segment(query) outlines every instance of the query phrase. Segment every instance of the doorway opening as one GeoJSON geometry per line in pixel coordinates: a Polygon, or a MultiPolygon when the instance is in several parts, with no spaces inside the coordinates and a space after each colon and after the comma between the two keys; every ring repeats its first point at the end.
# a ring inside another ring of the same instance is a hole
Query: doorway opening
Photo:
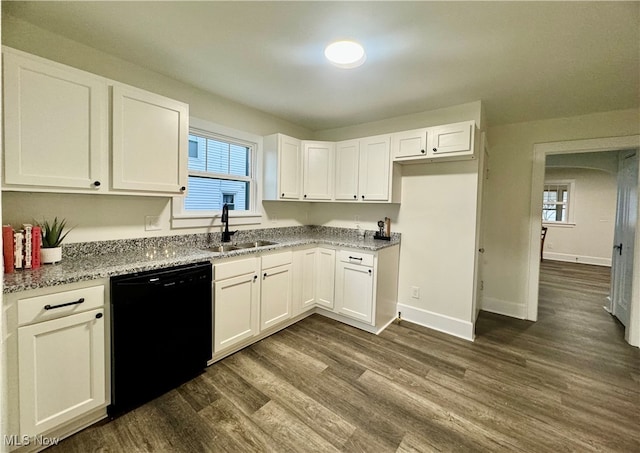
{"type": "MultiPolygon", "coordinates": [[[[630,136],[599,139],[583,140],[539,144],[534,146],[534,160],[532,178],[529,260],[529,272],[527,306],[527,319],[535,321],[538,317],[538,301],[539,295],[541,247],[540,234],[543,223],[543,206],[547,208],[551,218],[565,219],[565,223],[570,223],[570,217],[569,213],[555,215],[567,206],[552,206],[548,196],[546,205],[542,203],[545,190],[545,165],[548,157],[559,155],[635,150],[640,149],[640,136],[630,136]]],[[[627,255],[631,253],[631,260],[638,263],[634,270],[626,273],[627,281],[629,319],[626,326],[625,337],[626,341],[635,346],[640,345],[640,295],[640,245],[631,250],[627,250],[627,255]]],[[[633,210],[637,217],[638,207],[637,194],[631,202],[634,203],[633,210]]],[[[556,184],[556,188],[561,186],[561,189],[556,189],[556,195],[565,189],[570,190],[566,185],[556,184]]],[[[640,243],[637,237],[639,233],[638,229],[634,229],[633,234],[636,244],[640,243]]],[[[570,205],[571,199],[568,192],[564,197],[570,205]]],[[[635,161],[636,171],[639,162],[635,161]]],[[[550,191],[555,190],[549,186],[550,191]]]]}

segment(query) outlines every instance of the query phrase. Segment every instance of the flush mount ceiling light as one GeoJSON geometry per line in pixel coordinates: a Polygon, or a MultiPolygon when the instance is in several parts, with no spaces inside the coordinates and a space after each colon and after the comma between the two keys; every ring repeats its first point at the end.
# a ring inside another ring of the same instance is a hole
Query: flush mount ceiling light
{"type": "Polygon", "coordinates": [[[327,46],[324,53],[327,59],[335,66],[348,69],[357,67],[363,64],[366,59],[366,55],[363,47],[359,43],[352,41],[337,41],[327,46]]]}

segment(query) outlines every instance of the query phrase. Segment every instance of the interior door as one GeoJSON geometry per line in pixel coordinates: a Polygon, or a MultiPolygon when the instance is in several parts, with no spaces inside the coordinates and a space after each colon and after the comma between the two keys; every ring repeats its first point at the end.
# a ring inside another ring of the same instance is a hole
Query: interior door
{"type": "Polygon", "coordinates": [[[623,325],[628,326],[632,294],[633,264],[635,231],[637,219],[638,154],[637,150],[621,152],[619,160],[618,183],[618,192],[616,220],[612,261],[612,312],[620,321],[623,325]]]}

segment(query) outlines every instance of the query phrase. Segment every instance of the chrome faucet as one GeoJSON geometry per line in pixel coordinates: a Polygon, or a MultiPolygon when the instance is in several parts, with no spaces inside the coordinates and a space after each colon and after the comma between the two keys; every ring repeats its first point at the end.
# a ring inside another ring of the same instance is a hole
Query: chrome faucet
{"type": "Polygon", "coordinates": [[[222,236],[222,242],[231,242],[231,236],[235,234],[238,231],[229,232],[229,208],[227,202],[223,205],[221,221],[225,224],[225,227],[222,236]]]}

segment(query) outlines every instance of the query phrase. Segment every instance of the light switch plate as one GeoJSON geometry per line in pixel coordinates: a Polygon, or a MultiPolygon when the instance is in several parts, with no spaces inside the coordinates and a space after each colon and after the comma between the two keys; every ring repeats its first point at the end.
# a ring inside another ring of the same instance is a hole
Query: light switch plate
{"type": "Polygon", "coordinates": [[[145,216],[145,231],[154,231],[161,230],[162,228],[160,222],[160,217],[158,216],[145,216]]]}

